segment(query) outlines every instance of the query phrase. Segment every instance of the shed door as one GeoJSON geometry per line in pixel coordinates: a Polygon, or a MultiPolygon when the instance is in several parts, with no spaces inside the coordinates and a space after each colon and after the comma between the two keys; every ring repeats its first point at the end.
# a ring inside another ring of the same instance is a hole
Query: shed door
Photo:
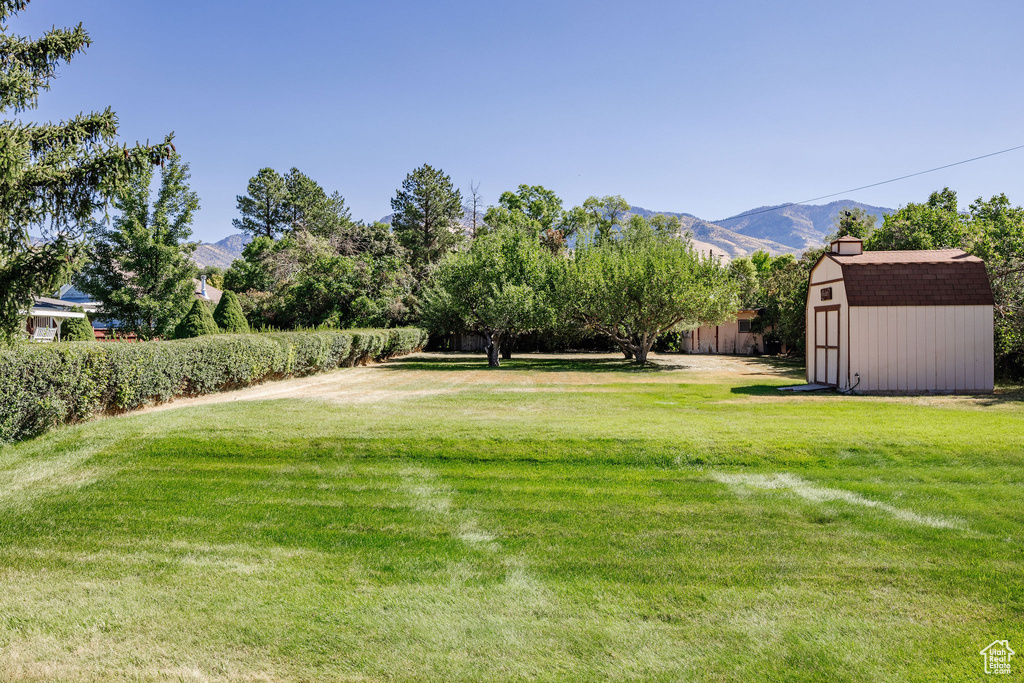
{"type": "Polygon", "coordinates": [[[839,351],[839,307],[834,305],[829,307],[820,307],[815,309],[815,371],[814,382],[834,386],[838,385],[839,351]]]}

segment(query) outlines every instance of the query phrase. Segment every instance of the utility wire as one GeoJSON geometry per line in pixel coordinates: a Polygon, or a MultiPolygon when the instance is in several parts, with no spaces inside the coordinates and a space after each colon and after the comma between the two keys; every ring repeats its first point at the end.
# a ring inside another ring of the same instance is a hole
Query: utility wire
{"type": "Polygon", "coordinates": [[[1017,150],[1024,149],[1024,145],[1019,145],[1014,147],[929,169],[874,183],[797,202],[788,203],[773,207],[752,211],[715,222],[720,225],[729,221],[779,210],[790,207],[804,204],[883,185],[968,163],[1017,150]]]}

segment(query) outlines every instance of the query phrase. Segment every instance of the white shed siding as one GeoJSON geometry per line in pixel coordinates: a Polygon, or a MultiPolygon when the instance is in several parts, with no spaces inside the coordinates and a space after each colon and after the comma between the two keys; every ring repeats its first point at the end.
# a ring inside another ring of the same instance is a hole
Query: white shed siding
{"type": "Polygon", "coordinates": [[[842,269],[836,262],[824,258],[811,272],[806,317],[806,342],[807,382],[814,382],[817,366],[823,354],[816,353],[815,346],[816,338],[831,343],[838,341],[838,364],[834,376],[829,366],[830,382],[837,382],[840,387],[846,386],[850,323],[844,283],[842,281],[842,269]],[[821,337],[816,337],[815,309],[823,307],[840,305],[839,316],[839,326],[834,335],[831,329],[827,339],[821,329],[821,337]],[[821,288],[832,287],[832,299],[821,301],[821,288]]]}
{"type": "Polygon", "coordinates": [[[993,314],[991,306],[907,306],[875,307],[849,307],[849,316],[853,345],[849,358],[851,375],[860,373],[860,391],[951,392],[991,391],[993,386],[994,350],[992,346],[993,314]]]}

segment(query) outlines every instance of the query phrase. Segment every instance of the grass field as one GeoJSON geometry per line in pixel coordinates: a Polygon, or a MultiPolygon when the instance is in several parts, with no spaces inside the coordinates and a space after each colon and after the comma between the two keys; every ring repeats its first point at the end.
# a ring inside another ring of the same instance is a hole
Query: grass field
{"type": "MultiPolygon", "coordinates": [[[[895,398],[781,394],[774,387],[800,379],[796,367],[755,360],[683,356],[663,357],[655,369],[637,371],[609,356],[526,356],[492,372],[482,357],[423,355],[229,395],[69,428],[0,450],[0,680],[425,680],[964,681],[985,679],[979,650],[998,638],[1024,653],[1024,403],[1013,393],[991,397],[895,398]]],[[[1022,678],[1024,654],[1008,678],[1022,678]]]]}

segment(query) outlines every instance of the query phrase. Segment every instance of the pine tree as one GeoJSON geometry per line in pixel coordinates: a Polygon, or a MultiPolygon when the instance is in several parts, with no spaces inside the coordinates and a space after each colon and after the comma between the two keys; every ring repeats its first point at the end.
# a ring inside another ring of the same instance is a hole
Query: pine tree
{"type": "Polygon", "coordinates": [[[248,333],[250,329],[235,293],[230,291],[224,291],[222,297],[213,313],[213,319],[222,330],[227,333],[248,333]]]}
{"type": "MultiPolygon", "coordinates": [[[[63,323],[61,331],[61,337],[63,341],[95,341],[95,335],[92,326],[87,318],[72,318],[68,319],[63,323]]],[[[80,306],[76,306],[71,309],[76,312],[84,313],[84,309],[80,306]]]]}
{"type": "Polygon", "coordinates": [[[161,171],[161,185],[155,201],[150,207],[151,166],[141,169],[118,193],[112,205],[120,212],[109,227],[101,223],[94,225],[91,261],[76,279],[77,286],[102,304],[101,319],[117,323],[118,331],[137,334],[140,339],[168,336],[187,310],[194,295],[194,279],[199,271],[190,256],[197,246],[189,240],[194,212],[200,207],[198,197],[188,186],[188,166],[175,154],[161,171]]]}
{"type": "Polygon", "coordinates": [[[409,250],[414,273],[421,283],[425,281],[432,265],[458,244],[462,235],[461,220],[463,213],[461,192],[453,186],[450,178],[441,170],[425,165],[409,174],[391,202],[393,211],[392,226],[396,237],[400,244],[409,250]]]}
{"type": "Polygon", "coordinates": [[[237,208],[242,217],[232,221],[234,227],[255,237],[264,236],[275,239],[291,224],[287,205],[288,195],[285,179],[270,167],[261,169],[249,181],[246,195],[236,196],[237,208]]]}
{"type": "MultiPolygon", "coordinates": [[[[102,112],[83,114],[59,123],[33,124],[7,118],[0,122],[0,342],[9,342],[17,337],[23,325],[23,312],[31,306],[33,296],[49,293],[64,283],[80,262],[84,252],[78,226],[86,223],[120,185],[148,163],[160,163],[172,152],[171,135],[157,146],[116,147],[117,119],[109,108],[102,112]],[[34,244],[29,231],[34,228],[42,231],[45,239],[34,244]]],[[[36,107],[40,91],[48,90],[58,67],[91,45],[89,36],[81,25],[68,29],[53,28],[36,41],[13,34],[7,22],[27,6],[26,0],[0,0],[0,111],[9,116],[36,107]]]]}
{"type": "Polygon", "coordinates": [[[178,339],[198,337],[204,335],[216,334],[220,331],[207,305],[202,301],[196,299],[188,312],[175,328],[174,333],[174,338],[178,339]]]}

